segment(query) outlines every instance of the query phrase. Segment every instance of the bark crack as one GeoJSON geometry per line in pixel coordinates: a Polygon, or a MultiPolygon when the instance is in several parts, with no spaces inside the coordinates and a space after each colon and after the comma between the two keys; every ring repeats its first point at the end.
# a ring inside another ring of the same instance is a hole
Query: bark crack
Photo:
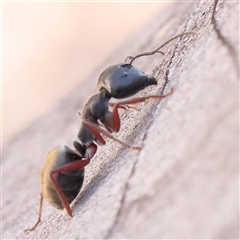
{"type": "MultiPolygon", "coordinates": [[[[112,225],[109,229],[104,239],[109,239],[112,235],[115,229],[119,222],[121,214],[125,205],[126,200],[128,191],[130,188],[130,184],[131,180],[134,175],[136,171],[136,167],[139,160],[139,158],[140,152],[139,152],[137,157],[133,164],[131,171],[128,177],[124,187],[122,197],[120,201],[120,206],[116,214],[115,219],[112,225]]],[[[144,147],[144,141],[146,140],[148,133],[150,127],[153,121],[152,119],[148,125],[142,139],[142,147],[144,147]]],[[[169,80],[166,77],[163,86],[161,94],[162,93],[163,93],[166,87],[169,80]]],[[[161,100],[160,101],[158,105],[160,104],[161,100]]],[[[168,66],[169,68],[169,65],[168,66]]]]}
{"type": "Polygon", "coordinates": [[[219,0],[214,0],[213,13],[212,12],[211,22],[216,33],[218,38],[222,43],[228,50],[230,54],[234,64],[235,68],[238,74],[238,56],[236,51],[234,47],[230,42],[222,33],[219,26],[216,18],[217,12],[216,10],[219,3],[219,0]]]}
{"type": "MultiPolygon", "coordinates": [[[[133,164],[131,171],[128,177],[124,187],[122,197],[120,201],[120,206],[116,214],[115,219],[112,225],[109,229],[107,233],[104,238],[104,239],[108,239],[111,238],[112,235],[118,224],[120,220],[121,215],[124,208],[127,196],[128,191],[130,188],[130,184],[131,180],[134,175],[136,171],[136,167],[139,160],[139,158],[140,152],[139,152],[137,157],[133,164]]],[[[171,57],[167,66],[167,68],[165,76],[165,81],[164,81],[161,93],[163,94],[165,91],[170,80],[169,77],[169,69],[171,68],[172,62],[173,59],[176,53],[176,50],[181,41],[181,40],[184,36],[180,38],[174,49],[171,57]]],[[[153,120],[148,124],[148,125],[142,139],[142,145],[144,148],[144,144],[143,144],[147,137],[149,129],[153,120]]],[[[158,105],[160,104],[161,100],[160,100],[158,105]]]]}
{"type": "Polygon", "coordinates": [[[130,186],[130,181],[131,179],[134,175],[136,168],[136,167],[138,160],[138,156],[133,164],[131,171],[128,177],[124,187],[122,197],[120,201],[120,206],[116,214],[115,219],[112,225],[108,231],[104,239],[109,239],[113,233],[113,232],[118,224],[119,222],[120,217],[125,204],[126,199],[128,190],[129,190],[130,186]]]}
{"type": "MultiPolygon", "coordinates": [[[[122,197],[120,201],[120,206],[117,212],[114,220],[112,225],[109,229],[104,239],[109,239],[113,235],[114,231],[119,223],[121,215],[125,205],[128,192],[130,188],[130,183],[136,171],[136,167],[139,160],[139,153],[136,159],[133,164],[131,171],[124,186],[122,197]]],[[[223,35],[219,29],[219,27],[216,20],[216,10],[219,0],[214,0],[214,6],[211,21],[213,25],[215,31],[218,37],[227,48],[231,55],[238,70],[238,61],[236,52],[234,48],[231,44],[223,35]]],[[[182,40],[185,36],[182,36],[178,41],[178,42],[175,46],[173,52],[171,56],[168,64],[166,68],[165,81],[164,81],[161,93],[164,93],[170,81],[170,74],[171,68],[173,64],[173,60],[177,53],[177,50],[182,40]]],[[[142,142],[143,144],[145,140],[146,140],[151,123],[150,122],[146,129],[146,131],[143,137],[142,142]]],[[[185,28],[185,31],[191,18],[193,17],[194,13],[188,18],[185,28]]],[[[195,10],[195,12],[197,11],[199,7],[201,0],[195,10]]]]}

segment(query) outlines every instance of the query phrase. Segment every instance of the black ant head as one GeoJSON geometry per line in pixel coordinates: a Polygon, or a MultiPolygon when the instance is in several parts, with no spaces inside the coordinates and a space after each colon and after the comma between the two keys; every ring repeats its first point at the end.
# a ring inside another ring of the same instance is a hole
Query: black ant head
{"type": "Polygon", "coordinates": [[[153,77],[147,77],[145,83],[145,87],[152,85],[157,85],[157,80],[153,77]]]}

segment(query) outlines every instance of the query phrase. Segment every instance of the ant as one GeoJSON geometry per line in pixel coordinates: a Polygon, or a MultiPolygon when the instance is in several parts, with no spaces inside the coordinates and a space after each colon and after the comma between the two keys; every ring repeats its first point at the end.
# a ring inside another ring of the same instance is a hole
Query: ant
{"type": "Polygon", "coordinates": [[[139,57],[153,55],[157,53],[165,54],[159,50],[175,39],[190,34],[196,34],[192,32],[187,32],[178,35],[172,38],[153,51],[142,53],[133,57],[129,56],[125,59],[125,63],[111,66],[104,70],[99,77],[97,87],[100,92],[90,97],[84,107],[81,115],[82,121],[78,134],[79,142],[74,140],[73,144],[76,150],[71,149],[65,145],[60,145],[52,149],[48,154],[42,168],[41,177],[41,194],[40,199],[38,220],[32,228],[24,230],[25,232],[34,230],[41,221],[43,197],[54,207],[58,209],[66,209],[67,213],[72,217],[72,211],[70,207],[71,202],[74,200],[80,191],[84,180],[84,167],[89,164],[91,159],[95,154],[97,150],[97,144],[104,144],[106,143],[101,134],[113,139],[126,147],[133,149],[140,150],[140,147],[130,145],[114,137],[111,133],[120,131],[120,119],[118,111],[119,107],[127,111],[131,104],[135,104],[146,101],[151,98],[156,98],[161,99],[166,97],[172,93],[172,90],[168,93],[164,95],[152,95],[144,97],[135,98],[115,103],[109,103],[111,98],[120,99],[130,97],[151,85],[156,85],[157,81],[154,77],[150,77],[143,72],[132,65],[133,61],[139,57]],[[112,111],[108,110],[111,106],[112,111]],[[126,63],[129,58],[130,62],[126,63]]]}

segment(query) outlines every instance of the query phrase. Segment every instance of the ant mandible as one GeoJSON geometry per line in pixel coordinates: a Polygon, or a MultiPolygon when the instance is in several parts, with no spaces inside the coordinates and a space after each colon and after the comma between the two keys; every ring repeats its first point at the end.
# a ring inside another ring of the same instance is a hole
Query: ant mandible
{"type": "Polygon", "coordinates": [[[172,90],[167,94],[163,95],[153,95],[131,99],[115,103],[109,103],[110,98],[120,99],[132,96],[148,86],[157,84],[157,80],[153,77],[150,77],[140,70],[132,66],[133,61],[139,57],[152,55],[158,53],[165,54],[159,50],[175,39],[190,34],[196,34],[192,32],[187,32],[178,35],[172,38],[153,51],[142,53],[132,57],[127,57],[125,61],[130,58],[130,63],[120,64],[108,67],[100,74],[97,86],[99,92],[91,97],[87,102],[84,107],[81,115],[82,121],[78,134],[79,142],[74,140],[73,144],[76,150],[72,150],[68,146],[60,145],[51,150],[48,154],[42,168],[41,177],[41,194],[40,199],[38,220],[33,227],[24,231],[33,231],[41,221],[43,197],[54,207],[58,209],[62,209],[66,208],[68,214],[72,217],[72,211],[70,207],[71,202],[74,200],[80,191],[84,180],[84,167],[89,164],[90,160],[95,154],[97,150],[97,143],[105,144],[105,141],[101,134],[113,139],[126,147],[138,150],[140,150],[140,147],[130,145],[112,136],[111,132],[118,132],[120,128],[120,119],[118,111],[119,108],[128,109],[128,105],[143,102],[151,98],[156,98],[161,99],[171,94],[172,90]],[[109,107],[112,107],[112,111],[109,111],[109,107]]]}

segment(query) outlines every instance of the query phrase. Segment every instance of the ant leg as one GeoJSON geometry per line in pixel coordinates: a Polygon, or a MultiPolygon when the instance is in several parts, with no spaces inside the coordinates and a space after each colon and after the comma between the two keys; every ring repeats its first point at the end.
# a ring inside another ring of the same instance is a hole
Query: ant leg
{"type": "Polygon", "coordinates": [[[133,146],[126,143],[116,138],[110,133],[104,129],[95,124],[85,120],[84,122],[86,125],[99,141],[103,144],[105,144],[106,143],[104,139],[103,138],[100,133],[101,133],[108,137],[125,146],[126,147],[133,149],[140,150],[141,148],[137,146],[133,146]]]}
{"type": "Polygon", "coordinates": [[[56,173],[65,172],[63,171],[68,171],[80,168],[80,169],[85,167],[85,166],[89,164],[90,160],[91,159],[88,159],[84,160],[78,160],[61,167],[58,168],[50,172],[50,177],[61,199],[69,215],[72,217],[72,211],[69,204],[67,199],[66,197],[59,186],[57,182],[54,178],[53,175],[56,173]]]}
{"type": "Polygon", "coordinates": [[[97,145],[93,143],[86,149],[86,155],[84,156],[90,159],[93,158],[93,157],[95,154],[97,150],[97,145]]]}
{"type": "Polygon", "coordinates": [[[138,103],[143,102],[151,98],[156,98],[161,99],[166,97],[170,95],[171,93],[172,95],[173,89],[171,89],[171,91],[169,93],[160,95],[151,95],[144,97],[135,98],[124,101],[122,101],[118,103],[116,103],[114,108],[118,108],[119,105],[137,104],[138,103]]]}
{"type": "MultiPolygon", "coordinates": [[[[159,99],[164,98],[171,94],[173,90],[173,88],[170,92],[164,95],[152,95],[144,97],[138,98],[136,98],[120,102],[115,104],[116,103],[111,103],[110,106],[113,106],[113,111],[112,116],[114,131],[117,132],[119,131],[120,127],[120,119],[118,111],[118,108],[125,108],[122,106],[130,104],[134,104],[138,103],[143,102],[150,98],[157,98],[159,99]]],[[[138,150],[142,149],[141,148],[137,146],[133,146],[121,141],[113,136],[107,131],[99,126],[89,121],[84,120],[84,122],[91,132],[94,134],[98,141],[100,141],[103,145],[106,143],[100,133],[101,133],[110,138],[118,142],[126,147],[138,150]]]]}
{"type": "MultiPolygon", "coordinates": [[[[120,104],[118,108],[121,108],[125,110],[130,111],[130,109],[132,109],[136,111],[138,111],[138,109],[132,105],[128,104],[126,105],[122,105],[120,104]]],[[[113,108],[117,103],[109,103],[109,106],[113,108]]]]}
{"type": "Polygon", "coordinates": [[[119,114],[117,110],[117,109],[121,108],[125,110],[130,111],[130,109],[132,109],[136,111],[138,111],[138,109],[134,106],[129,104],[113,103],[109,103],[109,106],[113,108],[113,113],[109,114],[105,116],[105,120],[107,123],[108,124],[103,126],[110,132],[112,132],[112,129],[114,132],[118,132],[120,128],[120,119],[119,114]],[[107,126],[110,126],[110,129],[108,130],[107,126]]]}
{"type": "Polygon", "coordinates": [[[170,92],[164,95],[151,95],[144,97],[135,98],[128,100],[122,101],[115,104],[111,104],[113,105],[113,124],[116,131],[117,132],[119,131],[120,127],[120,119],[118,111],[118,108],[122,108],[122,106],[131,104],[135,104],[146,101],[147,100],[151,98],[156,98],[160,99],[164,98],[168,96],[173,92],[173,87],[170,92]]]}
{"type": "Polygon", "coordinates": [[[24,232],[27,232],[35,230],[35,229],[41,221],[42,209],[43,200],[43,196],[41,192],[40,196],[39,211],[38,219],[34,226],[32,228],[26,229],[25,228],[24,232]]]}

